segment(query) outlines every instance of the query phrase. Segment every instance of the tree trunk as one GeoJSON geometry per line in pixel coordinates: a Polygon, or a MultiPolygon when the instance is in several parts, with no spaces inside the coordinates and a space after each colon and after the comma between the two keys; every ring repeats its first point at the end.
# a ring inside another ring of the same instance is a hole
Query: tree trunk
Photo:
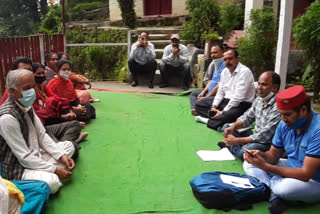
{"type": "Polygon", "coordinates": [[[47,14],[48,10],[48,5],[47,0],[40,0],[40,3],[41,15],[44,16],[47,14]]]}

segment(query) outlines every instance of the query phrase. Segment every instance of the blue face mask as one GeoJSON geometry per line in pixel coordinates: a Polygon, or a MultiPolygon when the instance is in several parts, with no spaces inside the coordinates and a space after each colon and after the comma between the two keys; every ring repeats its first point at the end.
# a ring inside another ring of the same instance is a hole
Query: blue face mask
{"type": "Polygon", "coordinates": [[[22,91],[23,98],[19,98],[19,102],[23,104],[26,108],[27,107],[31,106],[34,102],[36,98],[36,94],[34,88],[31,88],[25,91],[22,91]]]}
{"type": "Polygon", "coordinates": [[[305,124],[307,120],[305,119],[301,119],[299,118],[293,125],[289,126],[287,126],[291,129],[295,130],[299,129],[305,124]]]}

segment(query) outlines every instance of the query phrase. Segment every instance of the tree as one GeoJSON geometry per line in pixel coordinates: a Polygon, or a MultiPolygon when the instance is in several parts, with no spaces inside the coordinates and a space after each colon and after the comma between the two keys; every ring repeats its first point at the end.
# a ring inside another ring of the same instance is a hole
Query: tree
{"type": "Polygon", "coordinates": [[[117,0],[119,4],[121,10],[121,14],[123,22],[125,25],[132,29],[135,28],[136,24],[136,15],[134,7],[135,7],[134,0],[117,0]]]}
{"type": "Polygon", "coordinates": [[[241,38],[237,41],[238,49],[242,62],[247,66],[251,68],[257,78],[262,72],[268,70],[274,70],[275,54],[274,48],[276,45],[277,31],[275,17],[273,13],[273,9],[270,7],[265,7],[262,9],[252,10],[250,17],[252,23],[245,36],[241,38]]]}
{"type": "Polygon", "coordinates": [[[37,26],[40,22],[40,16],[38,8],[38,1],[32,0],[14,0],[16,1],[8,0],[1,0],[0,3],[0,36],[8,36],[25,35],[29,34],[33,32],[37,29],[37,26]]]}
{"type": "Polygon", "coordinates": [[[311,71],[314,76],[314,83],[313,81],[314,89],[314,99],[317,100],[319,99],[320,83],[319,73],[320,71],[320,64],[319,60],[320,52],[320,2],[313,2],[308,8],[305,14],[295,19],[293,26],[293,36],[295,40],[296,45],[303,50],[307,57],[308,62],[311,66],[311,71]]]}

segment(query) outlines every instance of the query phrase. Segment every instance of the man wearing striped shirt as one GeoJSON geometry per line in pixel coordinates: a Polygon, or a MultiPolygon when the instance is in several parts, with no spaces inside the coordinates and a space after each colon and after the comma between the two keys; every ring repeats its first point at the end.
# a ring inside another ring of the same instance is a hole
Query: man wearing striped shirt
{"type": "Polygon", "coordinates": [[[279,75],[271,71],[267,71],[259,76],[257,92],[258,96],[251,107],[230,126],[230,124],[226,124],[223,128],[225,132],[223,134],[225,138],[224,142],[219,142],[218,146],[222,148],[226,147],[234,154],[238,157],[243,160],[244,149],[252,150],[250,149],[265,151],[269,150],[276,128],[281,119],[280,113],[278,111],[275,100],[275,96],[279,89],[281,80],[279,75]],[[256,123],[254,133],[250,130],[245,131],[240,134],[238,129],[251,125],[254,121],[256,123]]]}

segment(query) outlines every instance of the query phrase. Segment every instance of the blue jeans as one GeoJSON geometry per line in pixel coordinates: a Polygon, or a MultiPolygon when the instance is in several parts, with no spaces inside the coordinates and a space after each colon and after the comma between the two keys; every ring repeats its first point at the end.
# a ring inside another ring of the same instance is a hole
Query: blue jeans
{"type": "MultiPolygon", "coordinates": [[[[242,160],[243,160],[244,149],[253,150],[259,150],[264,152],[269,150],[270,149],[271,141],[268,145],[252,142],[254,143],[250,143],[243,145],[235,145],[228,147],[228,148],[232,154],[233,154],[242,160]]],[[[233,135],[236,137],[246,137],[250,136],[253,132],[250,130],[248,130],[240,134],[238,132],[234,132],[233,135]]],[[[223,133],[226,128],[230,127],[230,124],[225,124],[222,129],[222,131],[223,133]]]]}
{"type": "MultiPolygon", "coordinates": [[[[307,182],[292,178],[284,178],[280,176],[268,173],[245,161],[243,164],[243,167],[246,174],[254,177],[258,179],[263,183],[264,183],[270,188],[272,192],[271,196],[269,200],[271,201],[277,197],[281,198],[288,201],[298,201],[308,203],[313,203],[320,202],[320,182],[315,181],[311,179],[307,182]]],[[[287,167],[287,159],[280,159],[277,166],[287,167]]]]}

